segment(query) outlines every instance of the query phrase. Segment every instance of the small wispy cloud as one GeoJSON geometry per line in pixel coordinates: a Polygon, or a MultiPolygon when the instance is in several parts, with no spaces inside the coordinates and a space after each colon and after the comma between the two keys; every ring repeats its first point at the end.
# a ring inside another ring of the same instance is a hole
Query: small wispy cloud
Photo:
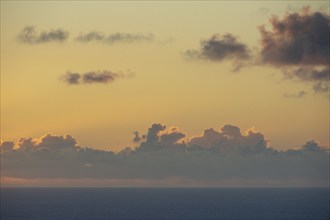
{"type": "Polygon", "coordinates": [[[86,33],[84,33],[75,38],[76,41],[85,42],[89,42],[93,41],[107,43],[111,44],[116,43],[128,43],[147,42],[151,42],[155,40],[155,36],[151,33],[147,34],[137,33],[114,33],[107,35],[103,33],[94,31],[86,33]]]}
{"type": "Polygon", "coordinates": [[[312,84],[313,84],[313,89],[315,93],[327,93],[329,90],[330,75],[330,71],[329,66],[327,67],[315,68],[317,67],[312,67],[306,66],[308,67],[287,68],[283,70],[284,78],[287,79],[305,82],[312,84]]]}
{"type": "Polygon", "coordinates": [[[330,81],[329,74],[329,67],[318,69],[310,67],[301,67],[294,69],[290,70],[286,70],[285,69],[284,74],[287,79],[298,79],[304,81],[316,82],[319,81],[330,81]]]}
{"type": "Polygon", "coordinates": [[[69,32],[59,28],[60,29],[53,29],[49,31],[42,31],[39,33],[37,32],[35,27],[33,26],[27,26],[23,28],[23,30],[18,34],[17,38],[20,42],[30,44],[35,44],[53,42],[63,42],[67,40],[69,36],[69,32]]]}
{"type": "Polygon", "coordinates": [[[302,90],[296,93],[285,93],[284,92],[283,97],[288,98],[301,98],[306,96],[307,94],[308,93],[302,90]]]}
{"type": "Polygon", "coordinates": [[[131,72],[125,73],[119,72],[115,72],[108,70],[105,70],[101,71],[91,71],[83,73],[79,73],[68,71],[60,78],[65,82],[70,85],[89,84],[104,84],[111,83],[118,79],[119,78],[129,78],[134,76],[135,75],[131,72]]]}
{"type": "Polygon", "coordinates": [[[319,83],[315,83],[313,87],[314,92],[317,93],[328,93],[326,94],[330,95],[329,92],[330,87],[329,86],[329,82],[317,82],[319,83]]]}

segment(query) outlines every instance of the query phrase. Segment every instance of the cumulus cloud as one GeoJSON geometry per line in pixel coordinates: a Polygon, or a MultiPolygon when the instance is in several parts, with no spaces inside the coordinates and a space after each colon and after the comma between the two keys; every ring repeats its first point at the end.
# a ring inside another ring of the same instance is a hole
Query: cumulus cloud
{"type": "Polygon", "coordinates": [[[169,129],[164,132],[161,133],[160,138],[160,142],[165,144],[165,145],[178,143],[181,140],[186,136],[185,134],[177,130],[179,129],[175,127],[169,129]]]}
{"type": "MultiPolygon", "coordinates": [[[[140,138],[141,144],[135,148],[128,147],[117,153],[85,147],[81,147],[75,139],[69,135],[64,136],[46,135],[38,139],[23,138],[17,142],[1,142],[1,168],[2,176],[8,178],[69,178],[129,180],[133,181],[138,179],[146,181],[160,179],[188,179],[192,181],[215,181],[219,183],[237,179],[249,181],[254,180],[256,184],[260,180],[275,181],[283,185],[297,179],[308,182],[313,181],[326,186],[329,182],[329,150],[324,146],[314,141],[308,141],[303,146],[283,151],[272,148],[263,134],[252,129],[242,133],[238,127],[226,124],[222,129],[206,129],[202,135],[184,139],[186,135],[176,127],[168,128],[161,124],[154,124],[147,130],[146,139],[140,138]]],[[[134,137],[140,137],[137,132],[134,137]]]]}
{"type": "Polygon", "coordinates": [[[179,150],[184,150],[185,146],[185,144],[180,142],[185,136],[185,134],[179,131],[178,128],[174,127],[167,129],[165,125],[159,124],[153,124],[148,130],[145,141],[141,143],[139,147],[135,150],[138,152],[156,152],[160,150],[171,150],[175,149],[176,150],[181,149],[179,150]]]}
{"type": "Polygon", "coordinates": [[[107,35],[103,33],[99,32],[91,31],[93,32],[84,33],[75,38],[77,40],[75,41],[86,42],[96,41],[99,42],[108,43],[110,44],[123,42],[126,43],[147,42],[151,42],[155,40],[155,38],[153,34],[130,33],[115,33],[107,35]]]}
{"type": "Polygon", "coordinates": [[[22,31],[18,34],[17,39],[21,42],[29,44],[35,44],[53,42],[63,42],[68,39],[69,35],[69,32],[59,28],[60,29],[53,29],[49,31],[43,31],[39,33],[36,30],[34,26],[25,26],[22,31]]]}
{"type": "Polygon", "coordinates": [[[324,83],[329,80],[329,45],[330,19],[329,15],[322,12],[312,12],[309,7],[305,7],[302,11],[298,13],[296,12],[288,13],[282,18],[275,16],[271,17],[270,22],[272,28],[270,32],[264,25],[259,27],[259,31],[261,35],[261,63],[283,68],[284,69],[283,73],[287,79],[296,79],[314,84],[314,91],[319,92],[324,92],[328,91],[328,83],[324,83]]]}
{"type": "Polygon", "coordinates": [[[61,78],[63,81],[70,85],[87,84],[96,84],[101,83],[105,84],[107,83],[111,83],[114,81],[119,78],[129,78],[134,76],[134,74],[133,73],[129,71],[128,73],[115,72],[107,70],[102,70],[104,71],[92,71],[84,73],[79,73],[67,71],[61,78]]]}
{"type": "Polygon", "coordinates": [[[194,148],[194,149],[198,149],[205,148],[213,152],[231,153],[235,152],[236,153],[246,153],[250,152],[253,153],[261,151],[266,150],[267,146],[267,141],[261,133],[257,132],[252,129],[248,130],[246,135],[242,135],[240,130],[238,127],[230,125],[226,125],[219,131],[217,131],[212,128],[210,129],[206,129],[201,136],[193,137],[188,140],[187,145],[194,148]]]}
{"type": "Polygon", "coordinates": [[[251,58],[251,53],[247,45],[241,43],[237,37],[229,33],[221,35],[219,34],[214,34],[211,38],[206,40],[202,40],[200,44],[200,48],[197,50],[188,50],[183,53],[188,58],[196,59],[209,60],[215,62],[220,62],[226,60],[233,60],[235,65],[234,70],[238,70],[243,66],[245,61],[251,58]]]}

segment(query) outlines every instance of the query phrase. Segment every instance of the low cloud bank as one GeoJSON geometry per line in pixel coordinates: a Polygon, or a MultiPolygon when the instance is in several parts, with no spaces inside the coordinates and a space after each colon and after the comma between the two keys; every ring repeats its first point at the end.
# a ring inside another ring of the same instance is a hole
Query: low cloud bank
{"type": "Polygon", "coordinates": [[[242,134],[239,128],[231,125],[225,125],[221,130],[207,129],[199,136],[187,138],[185,134],[175,127],[169,128],[160,124],[153,124],[145,135],[140,137],[139,133],[135,133],[134,141],[141,143],[135,148],[126,148],[117,153],[111,151],[99,150],[80,146],[76,140],[70,135],[63,136],[47,135],[38,139],[22,138],[17,143],[5,141],[1,143],[1,173],[3,177],[21,179],[52,179],[57,178],[72,179],[102,179],[125,180],[125,181],[142,179],[146,181],[150,180],[154,181],[164,179],[171,180],[176,179],[200,182],[219,183],[230,182],[236,179],[242,182],[254,182],[256,186],[259,180],[263,183],[277,183],[282,186],[288,185],[293,181],[299,180],[301,184],[313,182],[319,185],[327,185],[329,181],[329,148],[314,141],[309,141],[299,148],[282,151],[270,147],[263,134],[252,129],[242,134]]]}

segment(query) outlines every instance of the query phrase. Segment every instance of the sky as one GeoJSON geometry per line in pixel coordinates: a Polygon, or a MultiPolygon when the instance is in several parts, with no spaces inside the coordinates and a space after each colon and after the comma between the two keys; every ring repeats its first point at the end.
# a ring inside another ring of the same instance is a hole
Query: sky
{"type": "Polygon", "coordinates": [[[293,186],[328,185],[329,110],[329,3],[325,1],[122,1],[1,1],[1,141],[2,182],[9,185],[21,184],[48,185],[51,178],[54,184],[72,185],[83,184],[79,179],[85,178],[84,184],[133,185],[160,185],[159,179],[166,179],[165,185],[221,186],[234,185],[256,185],[256,178],[262,185],[293,186]],[[47,170],[54,161],[66,164],[68,172],[61,166],[49,176],[47,170]],[[232,162],[242,165],[252,164],[245,172],[237,170],[232,162]],[[198,174],[204,173],[213,163],[222,168],[218,171],[210,169],[205,176],[198,174]],[[168,159],[183,170],[166,167],[168,159]],[[284,175],[286,168],[278,163],[296,165],[284,175]],[[265,163],[269,170],[258,170],[257,163],[265,163]],[[196,164],[205,162],[205,166],[195,173],[196,164]],[[306,166],[306,172],[299,172],[299,165],[306,166]],[[227,159],[219,160],[218,154],[228,155],[227,159]],[[109,175],[103,170],[110,167],[113,173],[109,175]],[[66,159],[71,159],[78,164],[67,164],[66,159]],[[12,162],[21,161],[19,166],[12,162]],[[109,164],[109,157],[115,162],[109,164]],[[244,172],[251,174],[248,179],[244,172]],[[271,169],[275,174],[270,177],[271,169]],[[149,166],[155,168],[143,170],[149,166]]]}

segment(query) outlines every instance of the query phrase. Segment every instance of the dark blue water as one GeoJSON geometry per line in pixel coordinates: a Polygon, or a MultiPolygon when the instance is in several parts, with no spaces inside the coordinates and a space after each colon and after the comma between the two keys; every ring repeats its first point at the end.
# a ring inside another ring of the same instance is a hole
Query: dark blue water
{"type": "Polygon", "coordinates": [[[211,189],[204,189],[194,188],[187,189],[131,188],[24,188],[8,189],[1,189],[1,220],[31,219],[36,220],[106,220],[206,220],[242,220],[246,219],[253,220],[287,220],[329,220],[329,189],[211,189]]]}

